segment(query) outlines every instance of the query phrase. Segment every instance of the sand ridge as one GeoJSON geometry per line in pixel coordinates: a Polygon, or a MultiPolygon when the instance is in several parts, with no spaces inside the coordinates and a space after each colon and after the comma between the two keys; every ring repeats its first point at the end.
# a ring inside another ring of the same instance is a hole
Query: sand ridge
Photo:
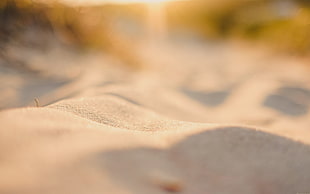
{"type": "MultiPolygon", "coordinates": [[[[114,66],[105,58],[98,58],[75,60],[74,69],[78,69],[79,74],[72,77],[62,73],[63,82],[54,84],[49,77],[30,75],[19,76],[14,70],[7,72],[2,69],[1,74],[12,80],[11,85],[3,84],[1,99],[1,107],[12,108],[0,112],[0,194],[53,194],[126,193],[151,194],[168,193],[203,194],[207,193],[224,194],[248,193],[252,194],[275,193],[283,193],[287,194],[309,192],[310,168],[310,152],[309,115],[310,95],[308,69],[297,60],[271,57],[265,53],[232,44],[220,45],[213,47],[209,45],[183,47],[176,45],[160,45],[155,46],[143,45],[141,53],[147,61],[144,70],[132,71],[120,66],[114,66]],[[34,105],[33,98],[39,98],[39,107],[22,107],[28,104],[34,105]],[[10,90],[9,87],[26,88],[23,90],[10,90]]],[[[42,67],[41,71],[49,71],[52,66],[42,67]]]]}
{"type": "Polygon", "coordinates": [[[1,193],[146,193],[165,193],[169,192],[196,193],[294,193],[308,189],[308,182],[310,174],[310,145],[253,128],[230,126],[224,127],[183,122],[166,118],[127,102],[123,102],[115,97],[93,97],[80,100],[73,99],[60,102],[45,108],[34,108],[11,110],[1,112],[0,119],[2,126],[1,134],[2,154],[1,167],[2,171],[0,189],[1,193]],[[152,126],[156,127],[156,134],[149,130],[152,126]],[[96,118],[92,118],[92,112],[96,113],[96,118]],[[137,131],[138,127],[145,132],[137,131]]]}

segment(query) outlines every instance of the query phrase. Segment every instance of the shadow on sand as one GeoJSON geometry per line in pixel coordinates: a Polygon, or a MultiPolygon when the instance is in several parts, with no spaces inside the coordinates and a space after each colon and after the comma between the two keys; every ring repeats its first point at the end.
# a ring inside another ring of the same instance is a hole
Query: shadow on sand
{"type": "Polygon", "coordinates": [[[283,87],[278,89],[275,93],[271,95],[266,98],[263,104],[264,106],[275,110],[280,113],[288,116],[297,117],[302,116],[308,113],[308,107],[310,104],[310,90],[304,89],[305,88],[293,87],[283,87]]]}
{"type": "Polygon", "coordinates": [[[224,127],[203,132],[188,137],[177,143],[169,148],[163,150],[143,147],[139,147],[134,149],[118,150],[102,153],[98,153],[94,156],[96,165],[108,172],[114,181],[120,185],[130,190],[131,193],[143,194],[147,192],[152,193],[190,193],[201,194],[205,193],[222,194],[253,193],[251,194],[278,193],[287,194],[310,191],[309,181],[310,179],[310,146],[296,142],[286,138],[248,128],[230,127],[224,127]]]}
{"type": "Polygon", "coordinates": [[[206,106],[211,107],[216,107],[220,105],[226,101],[226,99],[230,96],[231,92],[230,90],[217,91],[209,92],[203,92],[195,91],[187,89],[182,89],[181,91],[189,97],[197,101],[206,106]]]}

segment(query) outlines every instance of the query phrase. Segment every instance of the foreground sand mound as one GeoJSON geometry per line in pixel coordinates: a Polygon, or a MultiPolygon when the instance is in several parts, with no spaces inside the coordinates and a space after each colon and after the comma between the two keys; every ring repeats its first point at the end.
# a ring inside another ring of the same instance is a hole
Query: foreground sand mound
{"type": "Polygon", "coordinates": [[[0,172],[0,193],[8,194],[71,193],[81,194],[98,193],[202,193],[225,193],[229,194],[246,193],[256,194],[271,193],[295,193],[309,191],[310,169],[310,148],[308,144],[295,141],[293,136],[289,138],[273,134],[269,132],[248,127],[226,126],[218,126],[172,120],[150,110],[116,97],[106,96],[62,101],[45,108],[34,108],[10,110],[1,112],[0,117],[1,128],[0,139],[1,145],[0,172]]]}
{"type": "Polygon", "coordinates": [[[290,194],[310,192],[309,182],[310,178],[310,109],[309,66],[304,65],[302,61],[292,58],[270,56],[270,52],[261,52],[250,47],[231,44],[201,45],[160,43],[153,46],[141,43],[141,53],[145,58],[145,69],[134,71],[119,65],[108,58],[97,54],[81,55],[56,45],[49,52],[30,52],[29,48],[12,48],[11,52],[24,62],[29,70],[37,70],[27,72],[0,60],[0,109],[7,109],[0,111],[0,194],[115,194],[135,193],[139,194],[172,193],[197,194],[290,194]],[[8,109],[15,107],[35,106],[34,99],[41,108],[30,108],[8,109]]]}

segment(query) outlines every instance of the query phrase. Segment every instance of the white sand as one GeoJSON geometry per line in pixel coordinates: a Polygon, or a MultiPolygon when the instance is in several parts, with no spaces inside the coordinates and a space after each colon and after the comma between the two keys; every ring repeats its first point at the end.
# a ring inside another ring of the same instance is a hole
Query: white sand
{"type": "MultiPolygon", "coordinates": [[[[49,57],[55,59],[54,63],[62,63],[66,65],[61,73],[57,74],[57,67],[49,66],[54,61],[46,60],[46,66],[40,66],[40,77],[13,71],[4,71],[2,66],[0,78],[3,84],[0,98],[1,108],[8,108],[34,105],[33,99],[38,98],[42,107],[38,108],[33,107],[2,110],[0,117],[0,194],[75,194],[124,193],[150,194],[154,193],[223,194],[290,194],[310,192],[310,135],[309,131],[310,121],[309,105],[310,107],[309,69],[302,60],[291,57],[276,57],[268,52],[238,44],[192,45],[179,43],[168,45],[141,45],[141,54],[146,62],[143,69],[136,71],[117,65],[107,57],[87,56],[76,59],[76,55],[66,54],[67,60],[62,62],[63,52],[51,52],[49,57]],[[70,57],[75,58],[73,63],[70,57]]],[[[34,54],[25,54],[24,60],[28,59],[31,64],[45,59],[29,59],[34,54]]]]}

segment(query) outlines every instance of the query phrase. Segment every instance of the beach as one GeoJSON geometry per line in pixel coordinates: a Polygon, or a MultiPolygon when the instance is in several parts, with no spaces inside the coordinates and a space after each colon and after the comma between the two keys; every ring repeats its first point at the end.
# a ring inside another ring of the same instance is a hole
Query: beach
{"type": "Polygon", "coordinates": [[[310,166],[309,128],[310,124],[310,82],[308,61],[299,57],[278,55],[262,46],[237,42],[203,42],[198,39],[188,39],[151,42],[143,41],[136,44],[135,48],[143,65],[138,67],[127,66],[107,54],[92,52],[82,54],[55,44],[43,51],[11,46],[11,54],[20,53],[13,57],[16,61],[22,61],[25,65],[7,66],[5,60],[1,61],[0,72],[1,76],[0,149],[0,193],[6,194],[73,193],[79,194],[100,193],[189,193],[203,194],[208,193],[276,193],[296,193],[309,192],[310,166]]]}

